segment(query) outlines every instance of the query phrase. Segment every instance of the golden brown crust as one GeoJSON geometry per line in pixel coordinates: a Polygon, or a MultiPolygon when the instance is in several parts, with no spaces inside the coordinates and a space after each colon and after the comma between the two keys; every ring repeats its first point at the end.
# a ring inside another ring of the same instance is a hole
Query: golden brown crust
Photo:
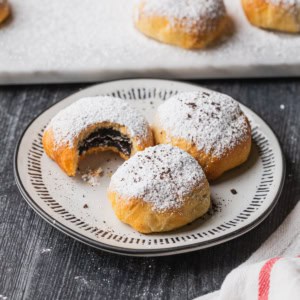
{"type": "Polygon", "coordinates": [[[242,4],[245,14],[252,25],[263,28],[268,29],[281,31],[285,32],[296,33],[300,33],[300,6],[295,6],[297,5],[291,7],[286,4],[273,4],[268,1],[264,0],[242,0],[242,4]]]}
{"type": "MultiPolygon", "coordinates": [[[[47,155],[55,161],[68,176],[75,176],[77,169],[79,160],[78,145],[87,137],[96,130],[100,128],[112,128],[116,130],[129,137],[131,137],[126,127],[120,125],[107,122],[103,122],[101,123],[95,124],[81,131],[81,133],[74,139],[71,147],[67,144],[56,144],[53,132],[51,128],[46,129],[43,136],[43,140],[42,140],[44,149],[47,155]]],[[[144,150],[146,147],[153,146],[153,138],[151,129],[149,129],[149,136],[145,139],[139,139],[136,137],[131,138],[132,146],[131,156],[138,151],[144,150]]],[[[90,149],[84,155],[94,152],[99,152],[111,150],[117,153],[124,159],[128,159],[130,157],[125,155],[113,147],[98,147],[90,149]]]]}
{"type": "Polygon", "coordinates": [[[10,9],[9,5],[6,1],[2,4],[0,4],[0,23],[4,22],[7,19],[10,14],[10,9]]]}
{"type": "Polygon", "coordinates": [[[166,17],[160,16],[153,16],[143,13],[143,5],[141,4],[137,9],[139,10],[138,17],[135,21],[135,25],[137,29],[147,36],[161,42],[177,46],[188,49],[201,49],[209,46],[220,40],[221,37],[227,34],[230,34],[232,29],[231,25],[232,25],[230,18],[226,15],[222,16],[215,20],[203,19],[203,23],[208,22],[207,30],[200,30],[194,26],[194,27],[187,31],[183,23],[179,21],[174,24],[169,21],[166,17]]]}
{"type": "Polygon", "coordinates": [[[155,127],[153,129],[155,141],[158,144],[170,144],[178,147],[192,155],[196,159],[203,169],[205,173],[208,180],[214,180],[221,176],[225,172],[230,169],[234,168],[243,163],[247,160],[250,153],[252,141],[251,134],[251,128],[247,119],[248,128],[248,132],[245,137],[245,139],[232,148],[227,150],[219,157],[217,157],[198,149],[195,144],[193,144],[182,138],[177,138],[172,136],[166,132],[163,128],[159,128],[155,127]]]}
{"type": "Polygon", "coordinates": [[[210,206],[210,192],[208,182],[207,181],[200,187],[196,188],[188,195],[183,198],[184,203],[181,208],[160,212],[153,210],[151,204],[137,198],[125,199],[115,191],[109,190],[108,195],[114,211],[117,217],[123,222],[130,225],[136,230],[142,233],[149,233],[169,231],[183,226],[191,222],[205,214],[208,210],[210,206]]]}

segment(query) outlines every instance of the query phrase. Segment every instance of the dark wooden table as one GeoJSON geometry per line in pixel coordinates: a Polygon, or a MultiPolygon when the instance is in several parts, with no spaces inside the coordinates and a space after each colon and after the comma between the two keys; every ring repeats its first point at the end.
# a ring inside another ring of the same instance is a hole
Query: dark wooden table
{"type": "Polygon", "coordinates": [[[13,170],[13,154],[17,140],[28,123],[47,107],[68,95],[88,85],[65,85],[19,86],[0,87],[0,118],[1,138],[0,151],[1,155],[0,174],[0,299],[74,299],[191,299],[219,288],[227,274],[246,259],[260,246],[281,223],[294,206],[300,197],[300,79],[274,79],[262,80],[198,81],[201,85],[227,93],[251,108],[267,121],[278,136],[283,148],[287,164],[287,177],[282,195],[277,206],[268,218],[254,230],[237,239],[209,249],[176,256],[157,258],[139,258],[119,256],[95,250],[68,237],[45,222],[26,204],[19,192],[14,181],[13,170]]]}

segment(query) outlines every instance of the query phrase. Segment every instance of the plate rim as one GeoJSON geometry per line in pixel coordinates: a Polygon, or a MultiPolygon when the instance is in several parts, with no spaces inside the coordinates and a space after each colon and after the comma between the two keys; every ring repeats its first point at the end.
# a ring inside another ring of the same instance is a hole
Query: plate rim
{"type": "Polygon", "coordinates": [[[130,256],[148,256],[163,256],[172,255],[190,252],[215,246],[234,239],[245,234],[253,229],[263,222],[270,214],[276,205],[282,192],[286,176],[286,161],[283,153],[281,144],[276,134],[268,123],[255,112],[244,104],[243,105],[258,117],[265,122],[268,127],[273,134],[278,144],[282,162],[282,171],[281,178],[277,193],[268,208],[257,218],[250,223],[234,231],[212,239],[208,241],[202,241],[192,244],[160,249],[132,249],[110,245],[107,244],[100,241],[96,241],[79,233],[58,221],[53,219],[47,212],[43,210],[29,194],[21,181],[18,169],[18,155],[23,137],[34,122],[43,114],[56,105],[69,97],[86,90],[112,82],[123,81],[157,81],[173,83],[182,83],[197,87],[201,87],[203,86],[183,81],[148,78],[138,78],[134,79],[121,79],[104,82],[92,85],[76,92],[71,94],[46,108],[33,118],[24,129],[17,142],[13,158],[13,168],[15,181],[20,193],[29,206],[43,219],[52,226],[72,238],[96,249],[116,254],[130,256]]]}

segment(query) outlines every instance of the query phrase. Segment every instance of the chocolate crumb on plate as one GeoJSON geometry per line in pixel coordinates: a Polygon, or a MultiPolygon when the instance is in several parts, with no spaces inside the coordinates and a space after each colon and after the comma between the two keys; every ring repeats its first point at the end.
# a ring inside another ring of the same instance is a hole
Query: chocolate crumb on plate
{"type": "Polygon", "coordinates": [[[236,193],[238,192],[234,189],[231,189],[231,193],[234,195],[238,194],[236,193]]]}

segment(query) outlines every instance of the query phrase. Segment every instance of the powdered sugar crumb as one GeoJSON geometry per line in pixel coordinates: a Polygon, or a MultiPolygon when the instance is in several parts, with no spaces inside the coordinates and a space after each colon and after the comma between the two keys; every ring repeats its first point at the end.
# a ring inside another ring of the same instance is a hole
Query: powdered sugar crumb
{"type": "Polygon", "coordinates": [[[218,157],[222,156],[227,150],[232,148],[237,144],[247,138],[248,126],[246,119],[237,102],[227,95],[211,91],[198,91],[194,92],[181,93],[172,97],[160,106],[159,105],[156,122],[156,126],[165,130],[167,133],[168,142],[170,142],[170,136],[178,138],[183,138],[195,145],[199,149],[218,157]]]}
{"type": "Polygon", "coordinates": [[[143,7],[143,13],[149,15],[154,15],[163,16],[167,18],[171,23],[179,22],[183,23],[185,28],[190,30],[194,27],[206,29],[209,29],[209,21],[218,19],[221,15],[222,16],[226,14],[225,8],[223,0],[157,0],[141,0],[143,7]]]}
{"type": "Polygon", "coordinates": [[[123,197],[128,199],[132,197],[138,198],[152,204],[153,210],[161,212],[166,210],[180,208],[183,204],[183,197],[190,193],[193,188],[198,187],[206,182],[206,178],[202,169],[197,162],[192,156],[178,148],[167,145],[158,145],[158,146],[147,148],[145,151],[139,152],[119,167],[111,179],[109,190],[115,191],[123,197]]]}
{"type": "Polygon", "coordinates": [[[42,254],[51,252],[53,250],[50,248],[43,248],[41,251],[42,254]]]}
{"type": "Polygon", "coordinates": [[[101,181],[100,178],[101,177],[103,176],[103,169],[100,167],[94,170],[89,169],[84,173],[81,176],[82,180],[90,185],[94,187],[95,186],[99,186],[101,181]]]}
{"type": "Polygon", "coordinates": [[[107,96],[99,96],[97,97],[93,97],[83,98],[72,104],[58,113],[51,121],[47,128],[53,130],[56,145],[63,145],[68,144],[71,148],[73,145],[73,140],[85,129],[94,124],[105,122],[109,122],[126,126],[131,137],[138,137],[141,139],[146,139],[150,133],[149,132],[149,127],[145,118],[141,115],[125,101],[121,99],[107,96]]]}
{"type": "Polygon", "coordinates": [[[88,281],[82,276],[75,276],[74,279],[80,283],[87,286],[88,285],[88,281]]]}
{"type": "Polygon", "coordinates": [[[285,109],[285,105],[283,104],[281,104],[280,107],[281,110],[284,110],[285,109]]]}

